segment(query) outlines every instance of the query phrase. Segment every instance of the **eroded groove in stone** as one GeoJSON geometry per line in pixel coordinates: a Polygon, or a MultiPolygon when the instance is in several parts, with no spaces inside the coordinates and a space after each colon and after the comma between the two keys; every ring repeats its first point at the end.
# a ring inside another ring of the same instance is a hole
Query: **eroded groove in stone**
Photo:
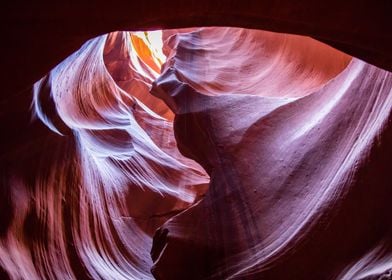
{"type": "Polygon", "coordinates": [[[31,138],[15,144],[4,166],[3,187],[8,193],[6,198],[13,213],[2,234],[0,250],[0,263],[11,279],[86,279],[152,279],[150,250],[154,231],[170,217],[187,208],[205,192],[208,177],[199,165],[181,155],[177,149],[170,117],[171,112],[163,102],[147,93],[151,84],[158,75],[133,52],[129,32],[118,32],[96,38],[89,41],[78,51],[60,64],[34,86],[31,115],[32,121],[28,123],[24,135],[31,138]],[[11,156],[18,154],[18,161],[11,162],[11,156]]]}
{"type": "Polygon", "coordinates": [[[179,35],[172,39],[173,51],[162,74],[155,83],[154,94],[162,98],[176,114],[174,126],[180,150],[203,165],[211,177],[210,189],[200,203],[169,221],[163,227],[167,230],[166,245],[154,265],[154,275],[159,279],[360,279],[368,275],[378,276],[389,272],[391,252],[389,199],[392,190],[387,166],[391,166],[391,138],[392,74],[354,58],[349,63],[349,57],[309,39],[256,31],[203,29],[189,34],[179,35]],[[235,53],[230,59],[224,60],[222,54],[235,53]],[[254,51],[248,55],[248,48],[254,51]]]}

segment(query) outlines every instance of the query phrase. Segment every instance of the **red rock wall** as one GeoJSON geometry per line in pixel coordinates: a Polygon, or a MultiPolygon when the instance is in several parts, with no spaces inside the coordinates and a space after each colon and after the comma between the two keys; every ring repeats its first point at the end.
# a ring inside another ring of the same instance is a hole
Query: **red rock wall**
{"type": "MultiPolygon", "coordinates": [[[[30,96],[31,110],[22,113],[30,117],[22,123],[9,122],[19,130],[8,136],[18,140],[8,144],[8,148],[2,155],[2,187],[1,206],[2,220],[0,262],[4,275],[12,279],[152,279],[150,251],[155,230],[171,217],[187,208],[205,193],[209,177],[199,165],[181,155],[177,148],[171,121],[152,111],[147,105],[166,116],[170,111],[162,101],[150,95],[148,91],[154,74],[137,56],[133,62],[129,56],[132,50],[130,33],[120,32],[99,37],[86,42],[80,49],[57,66],[46,76],[36,83],[30,96]],[[144,67],[144,72],[136,72],[136,66],[144,67]],[[123,79],[115,73],[122,73],[123,79]]],[[[22,103],[22,95],[17,101],[22,103]]]]}
{"type": "Polygon", "coordinates": [[[392,74],[380,68],[391,69],[389,22],[389,3],[322,3],[250,2],[246,5],[229,1],[176,3],[166,5],[159,3],[132,3],[98,3],[94,9],[84,4],[10,5],[6,7],[3,55],[2,95],[0,120],[5,133],[1,141],[0,232],[0,279],[200,279],[374,279],[391,277],[390,169],[392,155],[391,140],[392,74]],[[153,65],[137,55],[129,33],[118,32],[91,38],[113,30],[134,30],[157,27],[184,27],[205,25],[232,25],[309,35],[358,57],[354,58],[308,37],[234,28],[207,28],[164,31],[166,61],[160,76],[153,65]]]}
{"type": "Polygon", "coordinates": [[[349,57],[308,38],[257,31],[226,29],[203,29],[189,34],[180,35],[173,39],[173,54],[151,92],[165,100],[176,114],[174,125],[176,136],[181,152],[201,163],[211,177],[210,188],[201,202],[167,222],[156,236],[165,246],[155,246],[161,253],[156,255],[153,272],[157,279],[371,279],[365,277],[388,277],[391,268],[390,211],[391,182],[388,176],[391,164],[391,138],[392,74],[355,58],[349,57]]]}

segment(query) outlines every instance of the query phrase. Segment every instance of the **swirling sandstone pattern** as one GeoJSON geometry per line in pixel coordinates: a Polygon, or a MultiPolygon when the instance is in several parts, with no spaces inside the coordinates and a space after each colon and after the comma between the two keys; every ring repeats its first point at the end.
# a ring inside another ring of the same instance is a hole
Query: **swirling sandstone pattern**
{"type": "Polygon", "coordinates": [[[0,252],[0,263],[6,275],[13,279],[150,279],[151,258],[150,253],[152,238],[156,228],[172,216],[186,208],[204,193],[208,177],[198,165],[180,154],[176,147],[171,122],[149,109],[146,104],[167,116],[166,106],[160,100],[148,95],[148,86],[156,74],[136,56],[132,62],[129,56],[133,51],[129,34],[124,32],[107,35],[88,41],[81,49],[61,63],[46,76],[34,85],[34,93],[32,100],[32,119],[21,136],[30,138],[13,145],[13,150],[4,155],[2,197],[6,204],[2,204],[3,219],[0,252]],[[112,77],[123,80],[118,82],[127,92],[118,86],[112,77]],[[141,96],[146,105],[134,96],[141,96]],[[145,72],[135,70],[142,66],[145,72]],[[11,159],[17,154],[18,161],[11,159]]]}
{"type": "Polygon", "coordinates": [[[4,141],[1,164],[2,176],[0,215],[0,277],[7,279],[215,279],[373,279],[390,277],[392,253],[390,201],[392,190],[389,178],[392,155],[391,139],[392,73],[340,52],[311,38],[238,28],[200,28],[178,31],[164,31],[166,62],[161,70],[135,33],[117,32],[91,39],[34,85],[33,90],[10,98],[7,104],[19,104],[22,109],[8,110],[1,123],[9,124],[9,140],[4,141]],[[31,104],[31,112],[22,110],[31,104]]]}
{"type": "Polygon", "coordinates": [[[153,93],[165,100],[176,114],[174,125],[181,152],[201,163],[211,177],[210,189],[201,202],[171,220],[163,226],[157,236],[166,245],[155,259],[154,274],[159,279],[368,279],[391,274],[391,219],[389,201],[392,193],[391,182],[388,178],[391,164],[391,138],[392,74],[356,59],[352,59],[311,39],[257,31],[204,29],[173,38],[173,53],[162,74],[156,81],[153,93]]]}

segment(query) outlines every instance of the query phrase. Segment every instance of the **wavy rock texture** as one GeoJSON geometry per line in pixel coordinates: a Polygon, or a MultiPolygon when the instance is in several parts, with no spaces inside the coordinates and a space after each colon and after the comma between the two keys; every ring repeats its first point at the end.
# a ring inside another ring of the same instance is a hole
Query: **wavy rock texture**
{"type": "Polygon", "coordinates": [[[1,117],[9,136],[2,146],[0,204],[0,277],[8,279],[224,279],[389,279],[392,269],[392,253],[390,201],[392,190],[389,175],[392,156],[391,140],[392,74],[307,37],[236,28],[201,28],[164,31],[166,62],[160,75],[160,61],[139,33],[116,32],[90,40],[33,86],[33,94],[26,92],[8,99],[9,109],[1,117]]]}
{"type": "Polygon", "coordinates": [[[129,34],[124,32],[107,35],[90,40],[77,52],[60,64],[34,86],[31,122],[23,134],[28,138],[13,146],[13,150],[5,156],[3,183],[2,210],[6,223],[2,223],[0,254],[0,263],[6,275],[12,279],[152,279],[150,269],[152,264],[150,253],[152,238],[156,228],[172,216],[186,208],[204,193],[209,179],[202,168],[194,162],[183,157],[177,150],[171,122],[149,109],[146,104],[163,114],[167,114],[167,107],[159,99],[149,96],[148,88],[156,74],[136,56],[130,59],[130,55],[135,55],[129,34]],[[146,105],[134,96],[141,96],[146,105]],[[18,161],[13,161],[12,156],[17,156],[18,161]]]}
{"type": "Polygon", "coordinates": [[[153,92],[164,100],[176,114],[174,126],[180,149],[183,153],[201,163],[211,177],[210,189],[202,201],[164,225],[157,236],[166,245],[155,258],[154,273],[158,279],[360,279],[372,276],[377,277],[391,269],[390,233],[391,219],[389,204],[392,189],[388,175],[391,164],[391,135],[390,118],[392,102],[392,74],[342,54],[311,39],[262,32],[231,29],[202,29],[196,32],[172,37],[172,53],[163,73],[156,82],[153,92]]]}

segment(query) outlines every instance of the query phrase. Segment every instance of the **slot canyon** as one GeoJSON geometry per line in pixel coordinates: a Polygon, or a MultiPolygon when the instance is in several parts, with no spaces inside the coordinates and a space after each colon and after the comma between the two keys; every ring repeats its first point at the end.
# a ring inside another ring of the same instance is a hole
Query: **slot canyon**
{"type": "Polygon", "coordinates": [[[92,2],[68,1],[11,2],[2,4],[1,83],[0,120],[2,132],[0,147],[0,280],[38,279],[279,280],[392,280],[392,130],[392,1],[371,1],[304,1],[273,0],[107,1],[92,2]]]}

